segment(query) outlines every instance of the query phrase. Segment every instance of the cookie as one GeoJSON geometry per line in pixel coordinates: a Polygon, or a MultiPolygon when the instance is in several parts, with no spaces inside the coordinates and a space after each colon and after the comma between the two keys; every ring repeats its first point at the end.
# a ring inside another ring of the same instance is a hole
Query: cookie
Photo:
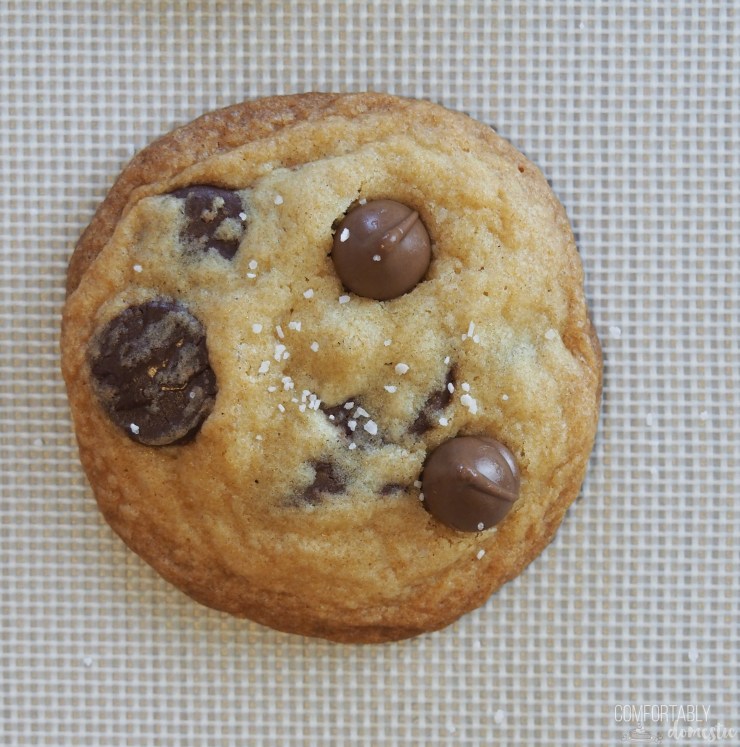
{"type": "Polygon", "coordinates": [[[70,261],[61,339],[62,363],[82,462],[103,515],[124,541],[166,579],[201,603],[284,631],[348,642],[387,642],[442,628],[485,602],[499,586],[516,576],[550,541],[582,484],[598,421],[602,360],[584,298],[581,265],[566,215],[537,168],[487,126],[431,103],[377,94],[306,94],[251,101],[208,114],[149,145],[125,168],[81,238],[70,261]]]}

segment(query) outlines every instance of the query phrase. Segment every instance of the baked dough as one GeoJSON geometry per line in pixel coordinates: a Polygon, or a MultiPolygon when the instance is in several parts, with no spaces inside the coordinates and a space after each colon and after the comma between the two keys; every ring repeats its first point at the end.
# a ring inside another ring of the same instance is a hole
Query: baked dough
{"type": "Polygon", "coordinates": [[[399,639],[441,628],[485,602],[502,584],[516,576],[548,544],[581,486],[596,430],[601,388],[601,355],[584,300],[581,264],[565,212],[537,168],[489,127],[434,104],[380,94],[310,94],[254,100],[206,115],[149,145],[126,167],[85,231],[70,261],[62,335],[62,363],[82,462],[104,517],[125,542],[170,582],[203,604],[286,631],[348,642],[378,642],[399,639]],[[205,329],[208,360],[217,382],[215,401],[196,433],[181,443],[145,446],[110,418],[91,368],[103,329],[127,309],[161,299],[184,306],[205,329]],[[425,278],[407,294],[383,302],[345,291],[330,259],[334,227],[357,201],[395,199],[418,213],[430,236],[433,257],[425,278]],[[444,441],[464,434],[496,439],[513,452],[521,475],[520,496],[501,523],[480,533],[448,529],[425,509],[418,484],[427,455],[444,441]],[[195,184],[236,192],[244,208],[233,257],[188,246],[184,193],[195,184]]]}

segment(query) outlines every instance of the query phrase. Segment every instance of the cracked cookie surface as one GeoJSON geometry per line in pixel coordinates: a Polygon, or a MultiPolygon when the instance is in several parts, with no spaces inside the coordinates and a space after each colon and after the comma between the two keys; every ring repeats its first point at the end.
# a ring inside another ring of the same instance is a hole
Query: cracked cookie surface
{"type": "Polygon", "coordinates": [[[582,482],[597,423],[602,361],[584,301],[581,266],[566,216],[538,169],[488,127],[429,103],[375,94],[307,94],[258,100],[206,115],[149,146],[127,167],[85,232],[70,263],[62,340],[63,367],[83,463],[104,516],[125,542],[170,581],[204,604],[287,631],[344,641],[371,642],[403,638],[442,627],[485,601],[500,585],[517,575],[550,541],[582,482]],[[172,433],[188,432],[186,443],[145,446],[109,416],[96,385],[92,350],[113,320],[165,297],[203,326],[214,401],[172,433]],[[385,302],[359,296],[344,288],[331,259],[335,228],[357,201],[394,200],[417,212],[431,239],[432,258],[424,278],[408,292],[385,302]],[[420,500],[419,480],[428,453],[456,435],[498,439],[515,455],[521,475],[521,497],[497,527],[481,532],[456,532],[432,518],[420,500]]]}

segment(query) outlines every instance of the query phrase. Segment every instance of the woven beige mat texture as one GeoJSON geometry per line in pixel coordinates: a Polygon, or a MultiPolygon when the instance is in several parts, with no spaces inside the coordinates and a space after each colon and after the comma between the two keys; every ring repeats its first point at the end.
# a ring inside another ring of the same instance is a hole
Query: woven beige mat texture
{"type": "Polygon", "coordinates": [[[740,743],[740,457],[740,3],[731,1],[523,2],[122,2],[0,0],[0,198],[1,244],[0,378],[0,745],[58,747],[168,745],[612,745],[661,739],[667,744],[740,743]],[[75,241],[126,160],[153,138],[209,109],[263,95],[313,90],[356,91],[369,89],[431,99],[493,125],[542,168],[571,217],[586,271],[586,289],[606,357],[603,416],[586,483],[555,541],[528,569],[481,608],[446,630],[402,643],[371,647],[345,646],[285,635],[198,606],[158,577],[114,536],[99,514],[78,462],[59,366],[58,339],[66,263],[75,241]]]}

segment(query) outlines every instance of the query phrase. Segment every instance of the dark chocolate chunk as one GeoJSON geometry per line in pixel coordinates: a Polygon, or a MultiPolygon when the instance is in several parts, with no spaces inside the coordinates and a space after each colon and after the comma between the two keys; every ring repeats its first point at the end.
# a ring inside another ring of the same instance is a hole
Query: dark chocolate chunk
{"type": "Polygon", "coordinates": [[[205,185],[196,185],[175,191],[171,195],[183,200],[186,222],[180,238],[187,248],[206,252],[213,249],[226,259],[232,259],[237,250],[244,232],[243,221],[240,217],[244,209],[241,199],[236,192],[205,185]]]}
{"type": "Polygon", "coordinates": [[[345,287],[361,296],[381,300],[393,299],[410,291],[421,281],[431,261],[431,244],[429,236],[417,212],[398,202],[391,200],[378,200],[354,207],[336,227],[333,243],[332,258],[337,272],[345,287]]]}
{"type": "Polygon", "coordinates": [[[416,435],[422,435],[432,428],[432,419],[434,415],[439,413],[448,405],[451,400],[452,394],[449,389],[449,385],[455,383],[454,369],[450,369],[447,374],[443,388],[434,392],[429,396],[416,419],[409,428],[409,433],[416,435]]]}
{"type": "Polygon", "coordinates": [[[315,472],[314,481],[305,488],[298,500],[315,506],[321,499],[322,495],[329,494],[337,494],[343,492],[345,487],[345,482],[342,476],[339,472],[335,464],[329,461],[322,460],[311,462],[315,472]]]}
{"type": "Polygon", "coordinates": [[[363,427],[372,419],[362,406],[358,399],[352,398],[342,403],[328,407],[322,404],[321,408],[331,423],[336,427],[359,448],[365,448],[370,445],[379,446],[387,442],[380,434],[372,434],[363,427]]]}
{"type": "Polygon", "coordinates": [[[508,448],[496,440],[483,437],[464,436],[450,439],[439,446],[427,459],[422,476],[422,490],[426,509],[437,519],[453,529],[470,532],[481,531],[499,523],[509,511],[518,497],[520,484],[519,472],[514,456],[508,448]]]}
{"type": "Polygon", "coordinates": [[[183,442],[193,437],[212,410],[217,392],[216,377],[209,364],[205,331],[201,323],[182,305],[170,299],[161,298],[127,308],[97,333],[90,346],[89,357],[93,385],[99,400],[113,422],[125,431],[130,438],[143,444],[157,446],[183,442]]]}

